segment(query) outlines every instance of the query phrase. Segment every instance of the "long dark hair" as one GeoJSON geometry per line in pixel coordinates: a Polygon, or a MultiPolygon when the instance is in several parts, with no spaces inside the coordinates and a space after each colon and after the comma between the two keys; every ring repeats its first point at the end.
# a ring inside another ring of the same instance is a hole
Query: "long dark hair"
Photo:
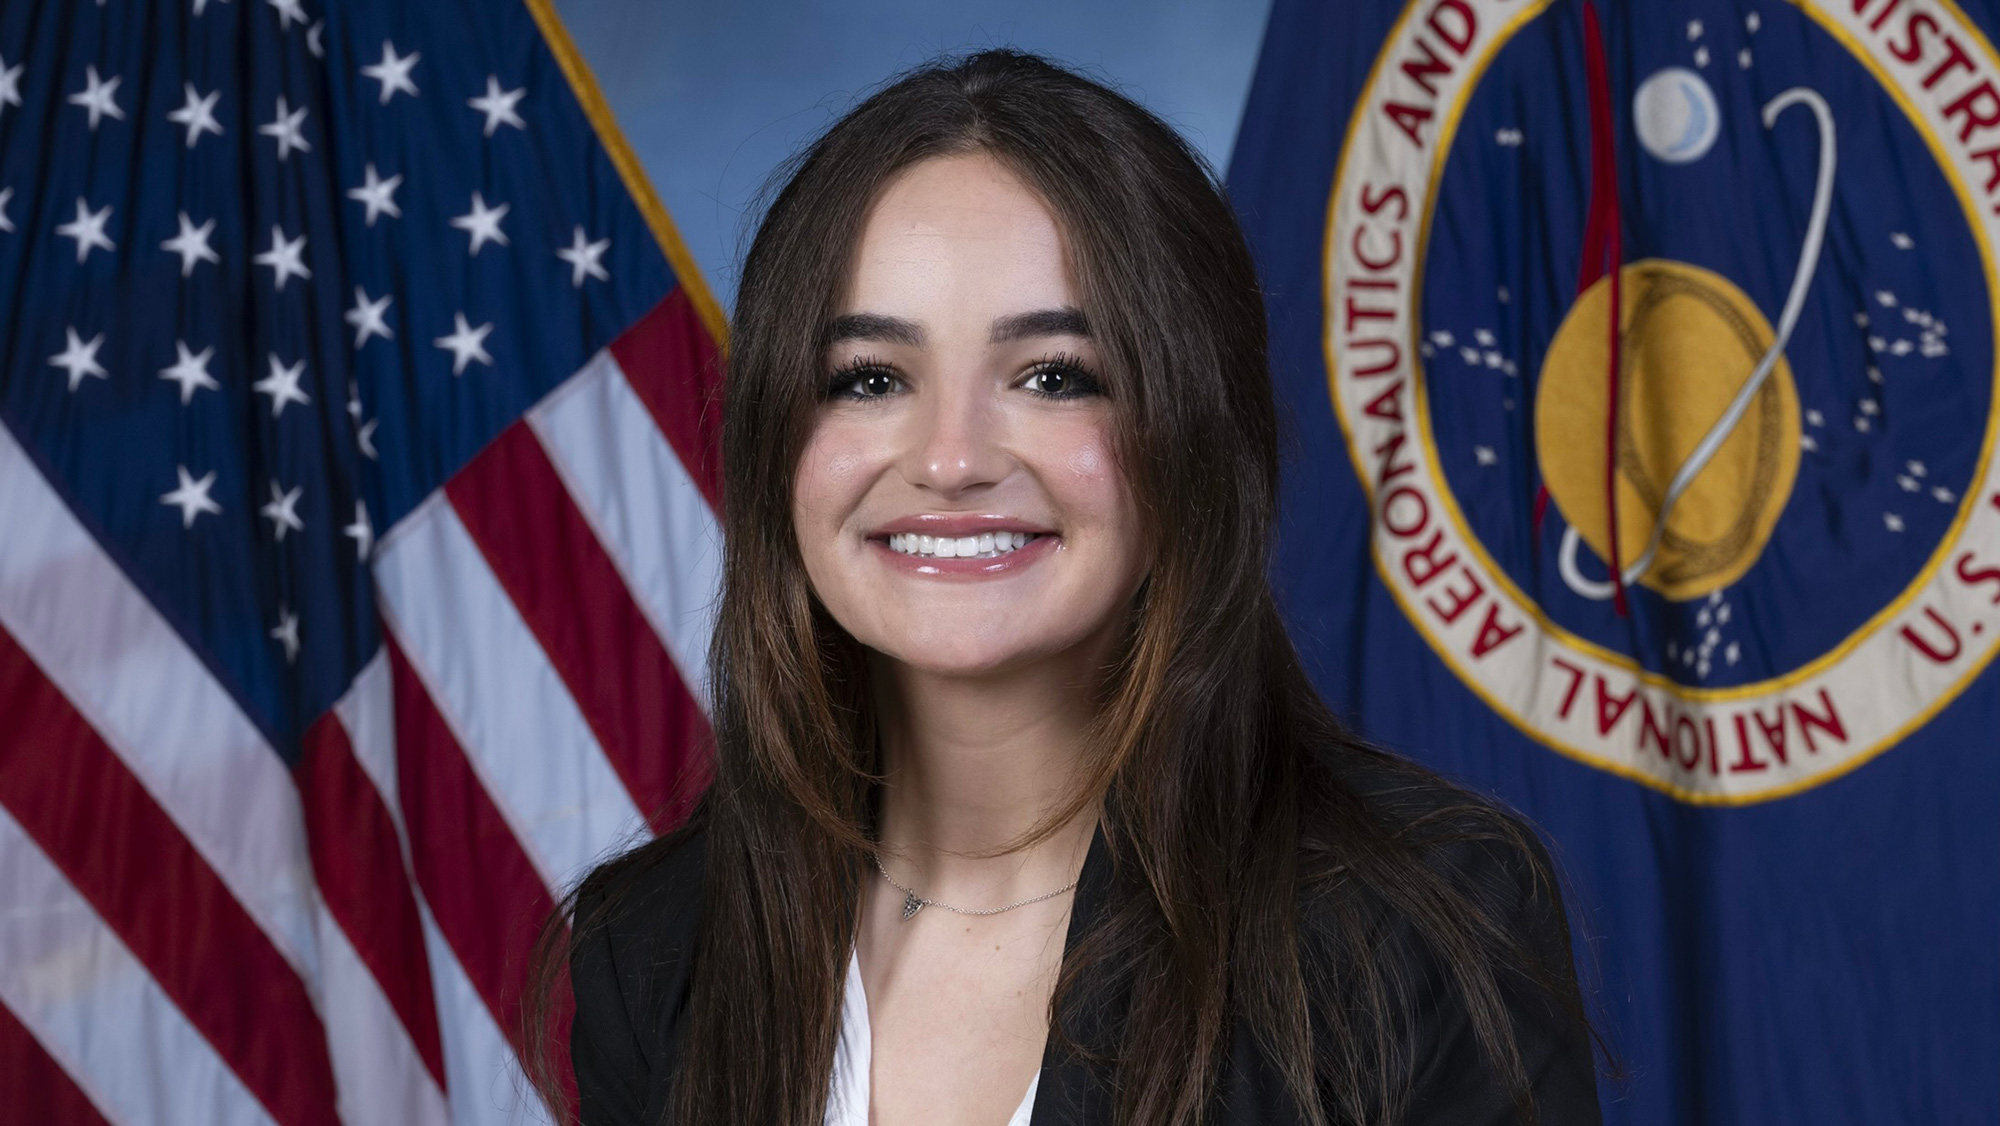
{"type": "Polygon", "coordinates": [[[1518,973],[1581,1021],[1567,959],[1536,958],[1494,904],[1450,868],[1447,842],[1499,841],[1553,898],[1545,856],[1520,822],[1347,734],[1314,692],[1286,635],[1265,574],[1280,472],[1262,296],[1243,236],[1211,170],[1170,127],[1126,97],[1036,56],[998,49],[925,67],[894,81],[850,112],[791,163],[744,260],[723,396],[724,579],[710,665],[716,746],[714,778],[686,828],[643,846],[592,877],[612,894],[571,928],[571,943],[587,940],[617,907],[619,878],[660,862],[687,832],[706,833],[698,941],[670,1119],[679,1126],[818,1125],[823,1117],[880,769],[864,652],[818,603],[804,571],[791,519],[793,475],[823,394],[823,343],[868,208],[893,175],[931,157],[980,151],[1005,164],[1042,196],[1068,237],[1071,275],[1101,354],[1117,424],[1117,452],[1155,548],[1089,738],[1083,785],[1015,845],[1041,842],[1097,801],[1116,878],[1096,922],[1064,959],[1051,1012],[1056,1045],[1110,1069],[1120,1123],[1196,1123],[1206,1114],[1233,1028],[1248,1025],[1308,1122],[1389,1122],[1401,1113],[1412,1071],[1411,980],[1384,939],[1393,925],[1413,930],[1458,990],[1494,1077],[1532,1119],[1530,1088],[1500,989],[1518,973]],[[1072,992],[1109,974],[1129,983],[1129,1009],[1113,1044],[1083,1045],[1059,1019],[1072,992]],[[1405,817],[1395,794],[1448,795],[1405,817]],[[1352,779],[1361,766],[1382,783],[1366,798],[1352,779]]]}

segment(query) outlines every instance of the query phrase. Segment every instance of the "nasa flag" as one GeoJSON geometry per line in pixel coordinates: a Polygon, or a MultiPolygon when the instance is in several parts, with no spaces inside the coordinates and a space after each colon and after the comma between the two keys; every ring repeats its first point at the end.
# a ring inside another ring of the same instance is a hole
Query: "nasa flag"
{"type": "Polygon", "coordinates": [[[2000,462],[1996,462],[1996,247],[2000,247],[2000,5],[1928,0],[1278,0],[1229,177],[1270,297],[1275,372],[1293,429],[1276,579],[1298,643],[1324,692],[1368,736],[1509,800],[1545,828],[1568,875],[1586,985],[1626,1079],[1603,1085],[1608,1122],[1927,1123],[2000,1121],[2000,677],[2000,462]]]}

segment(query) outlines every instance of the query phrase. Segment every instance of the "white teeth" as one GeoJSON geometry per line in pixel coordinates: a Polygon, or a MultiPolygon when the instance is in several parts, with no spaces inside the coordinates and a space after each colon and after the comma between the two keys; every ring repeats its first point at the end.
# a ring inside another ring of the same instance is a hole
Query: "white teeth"
{"type": "Polygon", "coordinates": [[[911,533],[896,534],[888,538],[888,546],[899,553],[940,559],[959,558],[992,558],[1017,550],[1036,538],[1035,534],[1003,531],[962,537],[936,537],[911,533]]]}

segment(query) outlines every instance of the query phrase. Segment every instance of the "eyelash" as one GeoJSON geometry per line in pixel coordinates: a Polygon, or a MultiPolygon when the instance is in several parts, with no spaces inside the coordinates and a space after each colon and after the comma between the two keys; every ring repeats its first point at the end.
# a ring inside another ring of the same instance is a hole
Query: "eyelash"
{"type": "MultiPolygon", "coordinates": [[[[1051,372],[1059,374],[1080,386],[1076,391],[1058,394],[1027,388],[1030,394],[1051,401],[1066,401],[1104,393],[1100,379],[1081,359],[1067,352],[1058,352],[1031,363],[1028,378],[1051,372]]],[[[900,381],[893,366],[872,356],[862,355],[849,360],[829,376],[825,392],[826,399],[859,402],[889,398],[889,395],[867,395],[852,390],[864,377],[880,372],[900,381]]]]}

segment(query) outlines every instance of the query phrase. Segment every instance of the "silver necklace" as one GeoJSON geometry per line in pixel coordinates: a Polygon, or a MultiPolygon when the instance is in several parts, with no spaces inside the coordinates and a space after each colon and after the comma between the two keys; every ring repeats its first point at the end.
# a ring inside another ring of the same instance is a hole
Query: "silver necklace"
{"type": "Polygon", "coordinates": [[[1077,886],[1080,878],[1052,891],[997,908],[982,910],[965,909],[920,896],[915,891],[896,881],[887,871],[878,854],[870,854],[879,871],[888,882],[905,896],[902,908],[902,919],[906,922],[926,906],[933,906],[965,916],[990,916],[1055,897],[1071,890],[1077,886]]]}

